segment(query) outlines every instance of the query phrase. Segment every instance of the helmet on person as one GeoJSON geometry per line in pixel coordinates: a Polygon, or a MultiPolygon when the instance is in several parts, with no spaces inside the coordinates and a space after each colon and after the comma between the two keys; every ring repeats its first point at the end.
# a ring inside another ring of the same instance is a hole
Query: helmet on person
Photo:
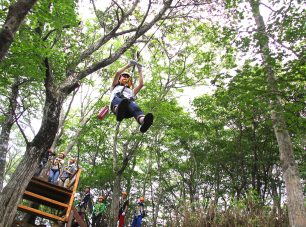
{"type": "Polygon", "coordinates": [[[140,202],[144,202],[144,197],[140,197],[139,200],[140,202]]]}
{"type": "Polygon", "coordinates": [[[122,76],[126,77],[124,76],[131,77],[130,73],[129,73],[125,71],[126,72],[121,73],[120,76],[120,77],[122,76]]]}

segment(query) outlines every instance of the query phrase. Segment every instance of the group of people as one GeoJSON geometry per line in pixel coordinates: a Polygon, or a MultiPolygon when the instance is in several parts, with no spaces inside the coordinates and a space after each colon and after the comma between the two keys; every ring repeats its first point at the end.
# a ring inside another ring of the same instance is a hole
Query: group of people
{"type": "MultiPolygon", "coordinates": [[[[134,210],[132,222],[131,227],[141,227],[142,221],[142,220],[145,216],[144,203],[144,197],[140,197],[137,201],[137,204],[134,210]]],[[[126,192],[122,192],[122,195],[119,202],[119,212],[118,216],[119,222],[119,227],[123,227],[124,226],[125,216],[128,210],[129,204],[129,200],[126,192]]]]}
{"type": "Polygon", "coordinates": [[[76,159],[74,158],[70,158],[68,162],[69,163],[65,163],[65,153],[61,152],[57,155],[50,149],[48,149],[39,166],[35,174],[35,176],[40,176],[44,168],[48,168],[48,173],[47,171],[48,178],[48,182],[67,188],[72,177],[76,171],[77,169],[76,163],[76,159]]]}
{"type": "Polygon", "coordinates": [[[65,164],[65,156],[64,152],[60,152],[58,155],[51,159],[50,160],[50,166],[48,180],[50,183],[58,185],[67,188],[71,179],[71,178],[76,171],[77,170],[76,163],[76,159],[74,158],[70,158],[68,162],[68,163],[65,164]]]}
{"type": "MultiPolygon", "coordinates": [[[[92,218],[92,227],[98,227],[107,226],[107,223],[105,223],[106,199],[102,196],[99,196],[96,202],[93,206],[92,213],[91,212],[92,218]]],[[[124,227],[125,217],[128,211],[129,205],[129,201],[127,192],[122,192],[119,202],[118,221],[119,222],[118,227],[124,227]]],[[[142,220],[145,216],[144,202],[144,198],[140,197],[137,201],[137,205],[135,208],[131,225],[131,227],[141,227],[142,220]]],[[[77,206],[79,214],[84,220],[86,210],[88,209],[91,196],[90,193],[90,187],[86,187],[84,193],[83,200],[79,201],[77,206]]]]}

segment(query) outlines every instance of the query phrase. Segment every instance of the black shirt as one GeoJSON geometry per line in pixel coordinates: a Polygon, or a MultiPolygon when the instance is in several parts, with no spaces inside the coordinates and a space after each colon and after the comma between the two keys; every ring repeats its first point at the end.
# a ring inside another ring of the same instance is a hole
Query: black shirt
{"type": "Polygon", "coordinates": [[[121,201],[120,204],[119,215],[121,215],[125,210],[128,205],[129,207],[129,200],[128,199],[126,200],[122,203],[121,201]]]}

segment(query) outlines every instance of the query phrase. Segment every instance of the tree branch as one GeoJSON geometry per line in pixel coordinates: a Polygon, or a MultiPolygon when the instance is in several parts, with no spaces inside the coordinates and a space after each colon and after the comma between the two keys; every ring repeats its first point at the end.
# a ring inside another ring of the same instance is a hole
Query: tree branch
{"type": "Polygon", "coordinates": [[[19,124],[17,118],[16,120],[16,124],[18,127],[27,145],[29,144],[29,142],[22,128],[19,124]]]}
{"type": "Polygon", "coordinates": [[[118,21],[117,25],[107,34],[101,38],[96,42],[92,45],[87,48],[83,53],[81,53],[80,57],[75,64],[76,65],[83,61],[84,59],[88,57],[94,52],[107,42],[114,37],[114,35],[121,25],[132,13],[135,9],[140,0],[136,0],[131,8],[125,15],[123,11],[123,13],[122,17],[118,21]]]}
{"type": "Polygon", "coordinates": [[[161,19],[164,14],[169,8],[172,1],[173,0],[166,1],[163,7],[156,16],[152,19],[150,23],[144,25],[131,37],[126,41],[124,45],[121,46],[117,51],[107,58],[104,59],[90,66],[86,69],[77,74],[78,80],[82,79],[88,75],[112,63],[116,60],[134,44],[137,39],[151,28],[155,23],[161,19]]]}
{"type": "Polygon", "coordinates": [[[8,51],[10,46],[13,42],[14,36],[25,17],[36,2],[38,0],[18,0],[18,1],[11,5],[10,5],[8,14],[7,15],[5,22],[2,27],[0,34],[0,62],[3,60],[8,51]]]}

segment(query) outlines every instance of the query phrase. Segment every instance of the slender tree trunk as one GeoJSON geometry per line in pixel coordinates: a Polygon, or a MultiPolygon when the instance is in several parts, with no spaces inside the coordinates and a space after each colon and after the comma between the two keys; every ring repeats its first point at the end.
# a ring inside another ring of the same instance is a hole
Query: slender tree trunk
{"type": "Polygon", "coordinates": [[[44,109],[44,115],[42,121],[41,127],[39,131],[33,140],[33,141],[27,144],[25,155],[12,176],[9,182],[3,190],[0,196],[0,227],[11,227],[17,210],[17,205],[21,202],[22,196],[28,183],[37,169],[39,163],[42,159],[46,150],[50,147],[57,131],[60,113],[63,103],[64,96],[60,96],[59,94],[55,95],[49,92],[47,92],[45,104],[44,109]]]}
{"type": "Polygon", "coordinates": [[[159,183],[156,194],[157,194],[157,196],[155,204],[155,208],[153,216],[153,222],[152,226],[155,227],[157,226],[157,221],[159,213],[161,198],[162,200],[162,187],[160,182],[162,181],[162,171],[161,167],[160,158],[161,155],[159,150],[158,149],[156,150],[157,158],[156,156],[157,160],[158,176],[159,183]]]}
{"type": "Polygon", "coordinates": [[[277,190],[277,186],[275,180],[273,179],[271,179],[271,186],[273,202],[272,212],[275,217],[279,215],[280,213],[279,206],[280,208],[280,198],[278,196],[277,190]]]}
{"type": "Polygon", "coordinates": [[[255,20],[259,36],[258,41],[260,49],[260,53],[262,57],[265,71],[267,78],[268,88],[270,93],[271,101],[270,99],[271,116],[273,127],[277,140],[279,148],[281,164],[284,180],[285,182],[288,200],[288,210],[290,227],[299,227],[306,226],[306,212],[304,204],[304,200],[301,183],[297,166],[294,157],[292,142],[285,122],[284,113],[278,89],[274,70],[270,63],[274,61],[271,56],[269,46],[269,39],[265,32],[266,32],[264,21],[259,10],[259,1],[255,0],[249,0],[252,10],[253,15],[255,20]]]}
{"type": "MultiPolygon", "coordinates": [[[[64,132],[64,124],[67,118],[71,108],[73,102],[76,94],[77,93],[77,89],[76,91],[74,91],[68,106],[67,111],[66,109],[65,113],[63,108],[60,115],[59,124],[59,129],[52,144],[51,149],[53,151],[55,150],[55,146],[56,147],[59,140],[63,134],[64,132]]],[[[67,153],[64,154],[67,155],[68,151],[67,153]]],[[[66,152],[66,150],[64,151],[66,152]]]]}
{"type": "Polygon", "coordinates": [[[5,175],[6,153],[7,155],[8,150],[9,136],[10,138],[11,129],[15,121],[15,113],[17,105],[17,100],[19,88],[19,82],[18,80],[12,85],[11,92],[9,99],[9,105],[7,115],[6,113],[5,118],[1,127],[2,128],[0,136],[0,192],[2,192],[5,175]]]}
{"type": "Polygon", "coordinates": [[[62,109],[59,120],[59,128],[58,132],[57,132],[53,142],[50,148],[54,153],[56,147],[59,140],[63,134],[64,126],[65,118],[64,114],[63,109],[62,109]]]}
{"type": "Polygon", "coordinates": [[[120,122],[118,122],[116,128],[113,145],[113,172],[115,177],[113,185],[112,201],[111,205],[111,209],[109,222],[109,226],[112,227],[116,227],[117,225],[118,215],[119,207],[120,187],[121,179],[121,175],[117,174],[118,168],[118,159],[117,148],[118,136],[120,124],[120,122]]]}
{"type": "Polygon", "coordinates": [[[3,60],[7,53],[11,44],[12,44],[15,34],[25,17],[36,2],[38,0],[19,0],[13,4],[9,7],[9,11],[6,20],[1,29],[0,34],[0,62],[3,60]]]}
{"type": "Polygon", "coordinates": [[[109,226],[114,227],[118,226],[117,225],[118,217],[119,206],[120,190],[121,179],[121,175],[117,175],[115,178],[113,186],[112,202],[111,205],[111,212],[110,217],[109,226]]]}
{"type": "Polygon", "coordinates": [[[257,179],[259,174],[258,171],[258,151],[257,146],[256,129],[256,124],[255,120],[253,120],[252,125],[253,125],[252,130],[252,144],[253,156],[252,173],[252,187],[254,191],[255,189],[260,197],[260,188],[258,188],[259,181],[258,183],[257,179]]]}

